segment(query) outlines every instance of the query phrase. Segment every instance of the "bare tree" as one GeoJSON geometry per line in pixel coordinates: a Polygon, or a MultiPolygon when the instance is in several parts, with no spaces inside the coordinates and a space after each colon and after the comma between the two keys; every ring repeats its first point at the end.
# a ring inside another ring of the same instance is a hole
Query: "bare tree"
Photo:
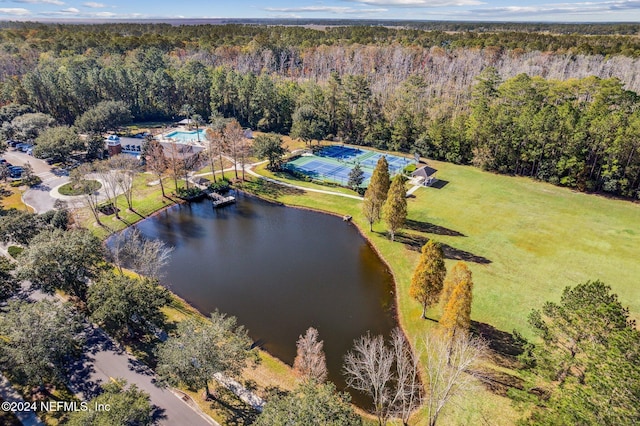
{"type": "Polygon", "coordinates": [[[246,158],[252,150],[252,144],[250,139],[244,136],[244,131],[243,136],[240,140],[239,149],[241,168],[242,166],[242,180],[245,181],[245,172],[246,158]]]}
{"type": "Polygon", "coordinates": [[[363,336],[354,342],[354,349],[346,355],[344,369],[347,376],[347,383],[350,387],[364,392],[372,397],[374,404],[374,410],[380,425],[384,425],[390,417],[399,417],[406,426],[412,412],[420,405],[423,392],[419,371],[419,358],[412,350],[401,330],[397,328],[392,331],[390,348],[386,346],[382,336],[363,336]]]}
{"type": "Polygon", "coordinates": [[[226,145],[229,150],[234,163],[235,178],[238,179],[238,172],[237,168],[238,160],[240,156],[241,147],[240,146],[244,137],[244,132],[237,120],[233,119],[226,125],[223,132],[226,145]]]}
{"type": "Polygon", "coordinates": [[[319,332],[311,326],[306,332],[304,336],[300,334],[297,344],[297,354],[293,366],[294,370],[304,377],[313,380],[318,383],[322,383],[326,380],[327,374],[326,358],[323,349],[323,341],[319,341],[319,332]]]}
{"type": "Polygon", "coordinates": [[[157,176],[160,184],[163,197],[166,197],[163,184],[162,177],[167,168],[167,161],[164,154],[164,149],[159,142],[151,137],[147,141],[145,148],[145,157],[147,168],[157,176]]]}
{"type": "MultiPolygon", "coordinates": [[[[207,129],[205,134],[207,154],[208,158],[211,168],[214,182],[217,182],[215,171],[215,155],[217,151],[217,141],[222,138],[221,132],[217,130],[209,128],[207,129]]],[[[221,168],[223,167],[221,163],[221,168]]]]}
{"type": "Polygon", "coordinates": [[[428,406],[429,420],[429,426],[435,426],[442,409],[454,398],[463,394],[473,387],[475,379],[471,373],[470,368],[482,357],[486,350],[486,345],[484,341],[464,335],[450,340],[438,333],[425,334],[424,341],[426,365],[425,378],[427,393],[426,401],[428,406]]]}
{"type": "Polygon", "coordinates": [[[120,218],[118,209],[116,204],[119,186],[118,179],[118,174],[112,170],[109,160],[106,160],[94,163],[95,167],[94,166],[95,173],[101,181],[108,203],[112,205],[115,213],[116,218],[120,218]]]}
{"type": "Polygon", "coordinates": [[[123,274],[123,268],[128,268],[143,276],[153,279],[159,280],[162,276],[162,269],[167,263],[174,248],[168,246],[160,240],[151,240],[144,238],[138,229],[132,228],[131,230],[122,232],[116,235],[109,247],[109,260],[116,265],[120,274],[123,274]]]}
{"type": "Polygon", "coordinates": [[[125,197],[129,210],[133,211],[132,201],[133,195],[133,184],[135,176],[139,173],[139,162],[135,157],[125,154],[120,154],[109,159],[109,164],[116,176],[115,177],[118,187],[125,197]]]}
{"type": "Polygon", "coordinates": [[[354,341],[354,347],[345,357],[344,370],[348,386],[366,393],[373,399],[374,411],[380,425],[384,425],[391,415],[393,398],[392,394],[393,376],[392,368],[394,361],[393,353],[386,347],[382,336],[371,336],[367,334],[354,341]]]}
{"type": "Polygon", "coordinates": [[[95,172],[93,163],[84,163],[70,173],[70,177],[73,185],[79,189],[82,195],[83,200],[86,205],[91,211],[98,225],[103,226],[98,214],[98,198],[99,194],[97,190],[93,187],[93,183],[89,180],[89,176],[95,172]]]}
{"type": "Polygon", "coordinates": [[[168,145],[166,160],[168,168],[171,175],[174,181],[175,191],[178,192],[178,178],[184,174],[184,163],[181,154],[179,144],[172,142],[168,145]]]}
{"type": "Polygon", "coordinates": [[[400,328],[395,328],[392,332],[391,341],[395,364],[396,383],[392,407],[392,415],[401,419],[404,425],[408,424],[409,418],[412,412],[419,407],[422,401],[423,391],[423,386],[420,380],[419,367],[419,358],[413,351],[400,328]]]}
{"type": "Polygon", "coordinates": [[[223,154],[227,147],[225,138],[221,129],[208,128],[205,135],[208,141],[208,145],[210,150],[210,156],[217,154],[219,158],[222,178],[224,181],[225,177],[224,175],[223,154]]]}

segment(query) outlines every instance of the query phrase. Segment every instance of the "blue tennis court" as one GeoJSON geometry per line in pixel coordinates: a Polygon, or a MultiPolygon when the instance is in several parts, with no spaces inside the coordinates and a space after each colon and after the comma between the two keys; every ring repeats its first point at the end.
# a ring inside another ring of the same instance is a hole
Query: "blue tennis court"
{"type": "Polygon", "coordinates": [[[412,161],[406,158],[390,154],[386,154],[364,149],[336,145],[332,145],[322,149],[314,155],[306,155],[289,162],[285,165],[289,170],[296,171],[316,180],[337,183],[341,185],[347,185],[350,173],[355,165],[359,164],[364,174],[364,181],[362,185],[366,187],[378,161],[382,156],[386,157],[389,167],[390,174],[394,175],[402,171],[412,161]]]}

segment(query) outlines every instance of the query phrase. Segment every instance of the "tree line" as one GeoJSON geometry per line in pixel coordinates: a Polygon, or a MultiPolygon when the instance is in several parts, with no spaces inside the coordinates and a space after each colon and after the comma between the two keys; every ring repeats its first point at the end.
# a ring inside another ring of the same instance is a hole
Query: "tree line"
{"type": "Polygon", "coordinates": [[[640,44],[634,36],[638,31],[638,26],[633,24],[573,25],[548,24],[544,25],[521,24],[435,23],[389,22],[384,27],[375,21],[360,21],[358,25],[329,21],[323,30],[294,25],[274,25],[270,22],[257,25],[244,25],[236,22],[219,25],[183,25],[128,23],[114,23],[89,25],[75,24],[3,23],[0,39],[16,43],[24,40],[41,50],[51,50],[57,53],[71,53],[81,54],[89,50],[105,53],[121,53],[141,47],[152,46],[166,51],[194,47],[201,49],[252,44],[278,51],[293,46],[347,45],[351,44],[382,45],[395,43],[426,47],[436,46],[471,47],[502,46],[527,50],[560,51],[567,51],[573,54],[590,54],[639,56],[640,44]]]}
{"type": "Polygon", "coordinates": [[[428,99],[429,87],[422,77],[412,76],[385,95],[376,93],[370,80],[362,75],[340,76],[334,72],[326,82],[299,82],[268,74],[243,73],[227,67],[209,68],[198,62],[190,62],[175,73],[176,78],[161,91],[145,78],[161,75],[171,78],[167,70],[145,73],[132,65],[165,60],[159,51],[149,50],[116,73],[123,79],[92,79],[102,74],[115,75],[93,62],[79,70],[80,63],[25,76],[18,98],[24,104],[10,104],[0,109],[4,121],[0,130],[6,138],[37,139],[36,155],[62,157],[81,143],[68,127],[47,128],[57,123],[75,124],[79,130],[97,134],[128,120],[182,115],[182,99],[201,117],[221,116],[237,118],[241,125],[268,132],[284,133],[307,141],[332,139],[389,150],[416,152],[428,157],[463,164],[472,164],[495,172],[527,176],[584,191],[600,191],[631,198],[637,197],[640,189],[640,155],[637,144],[640,127],[637,93],[625,89],[620,80],[591,77],[577,80],[555,81],[521,74],[503,81],[496,68],[488,67],[478,76],[466,99],[428,99]],[[66,80],[70,72],[78,77],[79,92],[65,90],[58,80],[66,80]],[[138,94],[127,89],[138,76],[141,90],[138,94]],[[98,93],[109,93],[109,100],[101,102],[98,93]]]}

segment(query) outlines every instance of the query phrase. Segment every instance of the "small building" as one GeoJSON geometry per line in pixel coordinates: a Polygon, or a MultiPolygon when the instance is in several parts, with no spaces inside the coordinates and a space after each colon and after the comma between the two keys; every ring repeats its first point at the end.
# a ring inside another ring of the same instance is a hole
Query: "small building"
{"type": "Polygon", "coordinates": [[[176,123],[179,125],[186,126],[187,126],[191,125],[193,122],[194,121],[188,118],[186,118],[176,123]]]}
{"type": "Polygon", "coordinates": [[[142,144],[144,143],[144,139],[128,137],[120,137],[116,135],[109,135],[105,141],[107,146],[107,150],[110,157],[123,153],[134,155],[140,155],[142,150],[142,144]]]}
{"type": "Polygon", "coordinates": [[[421,181],[423,186],[430,186],[434,183],[436,179],[435,175],[437,172],[437,170],[429,166],[425,166],[415,170],[412,174],[412,177],[421,181]]]}
{"type": "Polygon", "coordinates": [[[108,154],[110,157],[113,156],[120,154],[122,151],[121,141],[119,136],[115,135],[109,135],[105,140],[105,141],[107,148],[108,154]]]}

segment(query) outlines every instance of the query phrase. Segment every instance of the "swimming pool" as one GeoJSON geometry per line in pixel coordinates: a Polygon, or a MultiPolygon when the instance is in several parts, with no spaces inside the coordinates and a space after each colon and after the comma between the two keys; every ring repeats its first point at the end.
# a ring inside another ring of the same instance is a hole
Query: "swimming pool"
{"type": "Polygon", "coordinates": [[[201,141],[201,142],[205,140],[205,135],[206,131],[204,129],[200,129],[197,131],[174,131],[164,135],[164,138],[177,140],[177,142],[184,143],[194,142],[201,141]]]}

